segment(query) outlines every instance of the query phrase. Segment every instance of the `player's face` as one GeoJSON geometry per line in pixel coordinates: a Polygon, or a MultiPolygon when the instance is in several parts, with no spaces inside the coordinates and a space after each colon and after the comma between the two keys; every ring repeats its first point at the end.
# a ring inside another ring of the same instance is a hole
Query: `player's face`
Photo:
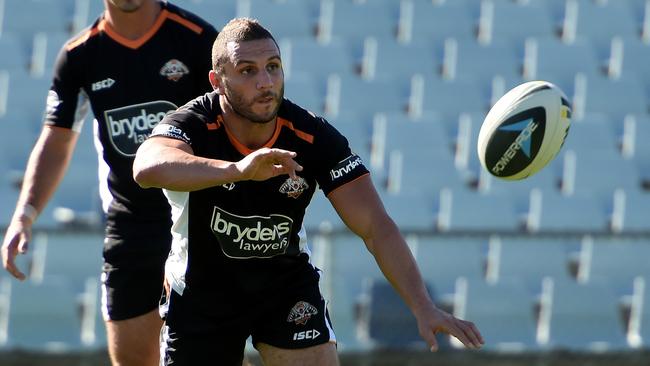
{"type": "Polygon", "coordinates": [[[238,43],[234,42],[228,43],[228,52],[230,59],[228,63],[224,65],[223,82],[223,93],[234,112],[254,123],[266,123],[272,121],[276,116],[283,98],[284,90],[282,64],[278,48],[272,38],[238,43]]]}
{"type": "Polygon", "coordinates": [[[142,5],[145,1],[150,1],[148,0],[107,0],[110,4],[124,12],[128,13],[137,11],[142,5]]]}

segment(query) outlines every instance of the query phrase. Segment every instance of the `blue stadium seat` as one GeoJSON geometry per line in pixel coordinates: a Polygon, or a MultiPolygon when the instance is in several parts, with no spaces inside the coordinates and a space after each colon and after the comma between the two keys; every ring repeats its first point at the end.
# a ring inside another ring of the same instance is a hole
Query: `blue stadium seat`
{"type": "Polygon", "coordinates": [[[185,0],[178,3],[178,5],[191,12],[199,16],[215,27],[217,30],[221,30],[229,20],[237,16],[237,1],[227,0],[185,0]]]}
{"type": "Polygon", "coordinates": [[[438,58],[434,53],[434,48],[429,42],[417,41],[406,43],[400,43],[393,39],[381,40],[374,38],[367,38],[364,48],[364,55],[359,66],[362,75],[372,78],[385,79],[397,78],[410,79],[412,75],[419,73],[424,74],[434,74],[439,72],[438,58]]]}
{"type": "Polygon", "coordinates": [[[489,105],[489,96],[488,91],[482,88],[475,82],[468,80],[443,80],[436,76],[425,77],[424,78],[424,90],[422,102],[422,109],[425,111],[432,111],[452,120],[457,121],[460,114],[464,112],[487,112],[489,105]]]}
{"type": "Polygon", "coordinates": [[[650,233],[650,220],[647,219],[650,217],[650,193],[646,192],[638,192],[633,190],[631,191],[624,191],[625,199],[623,214],[623,218],[620,227],[616,228],[617,232],[630,233],[650,233]]]}
{"type": "Polygon", "coordinates": [[[405,232],[409,232],[414,231],[419,232],[424,231],[429,232],[435,229],[435,201],[426,199],[418,195],[392,195],[384,193],[381,197],[384,207],[395,223],[399,228],[405,232]]]}
{"type": "Polygon", "coordinates": [[[301,37],[312,35],[315,36],[318,8],[314,9],[308,2],[300,0],[285,0],[281,1],[267,0],[238,0],[238,16],[244,16],[256,18],[272,33],[275,39],[279,41],[284,38],[301,37]]]}
{"type": "Polygon", "coordinates": [[[616,36],[633,37],[638,37],[638,29],[637,22],[627,1],[607,1],[577,0],[578,6],[578,14],[576,36],[587,39],[603,52],[609,49],[611,39],[616,36]],[[605,22],[608,26],[602,26],[605,22]]]}
{"type": "Polygon", "coordinates": [[[13,348],[36,349],[54,351],[67,351],[78,348],[81,342],[80,335],[80,319],[77,313],[77,305],[76,295],[65,280],[52,278],[45,282],[37,284],[28,282],[22,283],[13,282],[10,286],[10,305],[7,348],[13,348]]]}
{"type": "Polygon", "coordinates": [[[292,77],[304,74],[310,75],[315,78],[317,82],[324,82],[330,74],[337,73],[347,77],[354,74],[354,60],[352,50],[345,40],[333,40],[326,44],[317,43],[312,37],[303,37],[301,38],[293,38],[285,42],[281,42],[281,48],[283,60],[283,66],[292,77]]]}
{"type": "Polygon", "coordinates": [[[103,263],[102,258],[103,241],[101,236],[75,233],[73,234],[47,235],[47,241],[44,242],[44,248],[40,250],[45,250],[44,273],[44,277],[62,277],[66,279],[72,289],[76,292],[80,293],[84,291],[88,277],[98,280],[101,272],[103,263]]]}
{"type": "Polygon", "coordinates": [[[588,76],[600,75],[602,65],[596,51],[588,41],[584,40],[578,40],[571,44],[566,44],[555,37],[540,37],[531,39],[531,44],[535,44],[537,49],[537,61],[536,70],[534,71],[524,69],[524,75],[527,79],[534,80],[547,80],[557,84],[568,96],[572,95],[574,79],[577,72],[581,72],[588,76]],[[562,57],[557,57],[557,55],[562,55],[562,57]]]}
{"type": "Polygon", "coordinates": [[[70,30],[71,22],[72,18],[68,15],[73,13],[74,1],[70,0],[23,0],[19,1],[5,0],[0,3],[0,7],[4,6],[4,9],[0,8],[0,14],[4,14],[1,24],[0,34],[14,34],[26,40],[32,38],[35,33],[40,31],[47,32],[66,32],[70,30]]]}
{"type": "Polygon", "coordinates": [[[650,277],[650,239],[635,239],[586,237],[583,241],[579,257],[578,270],[578,279],[583,282],[607,282],[619,295],[632,294],[632,286],[634,278],[638,276],[650,277]]]}
{"type": "Polygon", "coordinates": [[[520,230],[521,224],[514,207],[514,203],[509,195],[485,194],[456,188],[441,190],[437,220],[438,231],[447,232],[516,232],[520,230]]]}
{"type": "Polygon", "coordinates": [[[312,76],[305,74],[293,76],[285,80],[285,97],[300,106],[313,112],[318,115],[322,115],[324,111],[325,97],[325,86],[318,83],[312,76]]]}
{"type": "Polygon", "coordinates": [[[554,36],[554,24],[549,10],[541,4],[527,1],[521,2],[506,0],[492,0],[494,17],[492,27],[492,40],[505,41],[514,47],[523,48],[523,43],[527,37],[550,37],[554,36]]]}
{"type": "Polygon", "coordinates": [[[0,58],[0,70],[7,70],[13,73],[14,71],[22,72],[26,71],[29,63],[30,46],[28,42],[22,40],[17,36],[13,34],[3,34],[0,38],[0,54],[2,54],[2,58],[0,58]]]}
{"type": "Polygon", "coordinates": [[[544,283],[541,302],[540,321],[538,332],[538,340],[542,349],[569,349],[580,352],[594,352],[621,351],[628,348],[619,314],[618,299],[608,286],[599,283],[581,284],[573,282],[564,282],[547,278],[544,283]]]}
{"type": "Polygon", "coordinates": [[[335,116],[339,113],[353,112],[362,117],[370,117],[379,112],[395,112],[406,111],[408,103],[409,81],[404,79],[384,80],[365,80],[355,77],[346,77],[343,75],[334,74],[328,81],[328,96],[333,94],[333,100],[326,101],[326,116],[332,115],[335,116]],[[337,90],[340,93],[336,99],[337,90]]]}
{"type": "Polygon", "coordinates": [[[644,277],[640,276],[634,279],[634,293],[632,297],[630,312],[630,316],[628,324],[628,341],[631,347],[647,349],[650,345],[650,287],[650,277],[644,277]]]}
{"type": "MultiPolygon", "coordinates": [[[[485,340],[484,349],[501,352],[527,352],[538,349],[536,341],[536,320],[534,316],[534,298],[521,283],[514,281],[504,281],[497,283],[487,283],[482,279],[460,277],[457,281],[454,308],[454,315],[462,319],[470,320],[476,324],[485,340]]],[[[451,343],[460,348],[460,341],[455,340],[451,343]]]]}
{"type": "Polygon", "coordinates": [[[326,0],[321,0],[321,4],[318,23],[318,37],[344,38],[351,42],[359,42],[370,35],[382,39],[390,39],[395,37],[395,30],[397,25],[398,11],[398,2],[390,0],[374,0],[361,2],[326,0]],[[372,21],[364,22],[363,26],[359,26],[359,19],[372,19],[372,21]]]}
{"type": "Polygon", "coordinates": [[[570,265],[571,254],[577,251],[579,244],[577,240],[570,238],[558,238],[496,237],[490,239],[487,259],[486,276],[489,281],[496,282],[520,281],[531,294],[540,294],[543,277],[550,277],[566,283],[571,280],[570,265]]]}
{"type": "Polygon", "coordinates": [[[486,93],[493,79],[497,74],[509,81],[508,87],[514,87],[521,80],[520,76],[521,60],[520,51],[515,47],[500,39],[496,39],[488,45],[483,45],[473,40],[458,42],[457,49],[457,53],[456,78],[467,79],[477,82],[476,87],[480,88],[482,93],[486,93]]]}
{"type": "Polygon", "coordinates": [[[463,236],[418,236],[414,254],[421,273],[426,282],[430,284],[434,292],[439,299],[448,298],[455,293],[456,278],[461,277],[480,279],[484,278],[484,267],[485,251],[487,247],[487,240],[479,237],[474,238],[463,236]]]}
{"type": "Polygon", "coordinates": [[[465,0],[443,1],[436,2],[411,0],[409,1],[403,1],[400,14],[403,29],[400,30],[408,40],[429,42],[441,46],[444,40],[451,37],[468,40],[474,37],[475,27],[476,20],[478,16],[478,2],[465,0]]]}
{"type": "Polygon", "coordinates": [[[378,280],[369,280],[364,283],[363,295],[359,311],[359,317],[357,325],[358,334],[362,341],[374,349],[390,349],[421,348],[426,346],[423,339],[419,335],[417,321],[403,300],[385,279],[378,280]]]}

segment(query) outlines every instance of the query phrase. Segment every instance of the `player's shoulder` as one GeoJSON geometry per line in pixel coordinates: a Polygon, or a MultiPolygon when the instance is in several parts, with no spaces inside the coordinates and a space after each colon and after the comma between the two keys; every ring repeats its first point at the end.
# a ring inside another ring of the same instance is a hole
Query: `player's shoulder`
{"type": "Polygon", "coordinates": [[[207,32],[216,34],[217,32],[215,28],[208,22],[199,16],[187,10],[169,2],[162,2],[163,10],[167,12],[167,18],[172,21],[198,34],[202,34],[203,32],[207,32]]]}
{"type": "Polygon", "coordinates": [[[85,28],[77,34],[67,40],[63,46],[68,53],[82,49],[90,43],[96,40],[96,36],[100,34],[100,18],[99,18],[89,26],[85,28]]]}
{"type": "Polygon", "coordinates": [[[281,118],[289,123],[297,129],[312,134],[316,134],[329,126],[329,123],[322,117],[294,103],[288,99],[284,99],[278,112],[278,117],[281,118]]]}
{"type": "Polygon", "coordinates": [[[170,119],[178,123],[198,125],[208,128],[216,121],[218,116],[221,112],[218,100],[218,95],[214,92],[209,92],[195,98],[179,108],[174,112],[169,115],[170,119]]]}

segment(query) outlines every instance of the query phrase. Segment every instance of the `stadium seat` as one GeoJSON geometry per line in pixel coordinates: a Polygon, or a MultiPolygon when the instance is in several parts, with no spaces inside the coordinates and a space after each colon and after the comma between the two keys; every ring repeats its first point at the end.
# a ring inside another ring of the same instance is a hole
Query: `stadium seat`
{"type": "Polygon", "coordinates": [[[533,38],[526,42],[525,57],[523,75],[526,80],[546,80],[557,84],[570,98],[573,91],[573,85],[576,73],[581,72],[588,76],[598,75],[602,73],[601,68],[605,64],[601,64],[600,59],[591,44],[585,40],[578,40],[571,44],[566,44],[554,36],[533,38]]]}
{"type": "Polygon", "coordinates": [[[628,348],[621,321],[618,304],[618,299],[607,285],[598,283],[580,284],[572,282],[564,282],[548,278],[544,280],[538,331],[538,341],[543,349],[554,350],[568,349],[580,352],[594,352],[621,351],[628,348]]]}
{"type": "Polygon", "coordinates": [[[24,0],[18,1],[4,0],[0,2],[0,14],[5,14],[0,21],[1,26],[0,30],[0,34],[14,34],[25,40],[32,38],[35,33],[40,31],[47,32],[66,32],[70,30],[72,18],[68,15],[73,13],[74,2],[71,0],[24,0]]]}
{"type": "Polygon", "coordinates": [[[519,231],[521,224],[514,207],[514,203],[508,195],[499,195],[495,194],[489,195],[462,189],[443,189],[440,193],[439,206],[437,220],[437,228],[442,232],[515,232],[519,231]]]}
{"type": "Polygon", "coordinates": [[[623,53],[622,72],[621,77],[629,79],[638,79],[643,80],[646,86],[650,81],[650,72],[643,61],[650,58],[650,48],[648,44],[644,43],[637,37],[628,37],[626,38],[622,38],[624,42],[623,45],[623,53]]]}
{"type": "Polygon", "coordinates": [[[302,74],[291,77],[285,80],[285,97],[301,107],[309,110],[318,115],[322,115],[324,111],[325,99],[325,85],[320,85],[320,83],[312,77],[306,74],[302,74]]]}
{"type": "Polygon", "coordinates": [[[394,195],[383,193],[381,199],[386,210],[398,227],[404,232],[429,232],[435,229],[435,201],[426,199],[419,195],[394,195]]]}
{"type": "Polygon", "coordinates": [[[634,293],[632,297],[628,327],[628,342],[632,348],[640,348],[647,349],[650,345],[650,287],[650,277],[644,277],[640,276],[634,279],[634,293]]]}
{"type": "Polygon", "coordinates": [[[636,233],[650,233],[650,220],[647,219],[650,217],[650,193],[644,192],[638,192],[634,190],[629,191],[621,190],[620,192],[623,194],[624,200],[622,212],[622,217],[620,223],[616,222],[616,218],[612,216],[612,230],[617,233],[627,233],[631,234],[636,233]]]}
{"type": "Polygon", "coordinates": [[[0,58],[0,70],[6,70],[12,73],[17,72],[23,72],[27,70],[29,64],[30,46],[26,40],[22,40],[17,36],[13,34],[3,34],[0,38],[0,54],[2,54],[2,58],[0,58]]]}
{"type": "Polygon", "coordinates": [[[371,279],[365,282],[359,312],[359,317],[357,325],[358,334],[362,342],[366,343],[374,349],[391,349],[420,348],[425,347],[424,341],[419,335],[417,321],[403,300],[385,279],[371,279]]]}
{"type": "Polygon", "coordinates": [[[398,38],[403,41],[430,42],[438,46],[442,46],[443,41],[450,37],[454,37],[465,40],[475,38],[475,24],[478,17],[478,1],[465,0],[443,1],[432,2],[428,1],[407,0],[401,2],[399,23],[398,38]]]}
{"type": "Polygon", "coordinates": [[[538,2],[501,0],[490,0],[483,3],[493,3],[493,9],[492,33],[491,37],[493,40],[505,41],[513,47],[522,48],[524,42],[527,37],[550,37],[554,36],[554,24],[549,10],[544,6],[538,2]]]}
{"type": "Polygon", "coordinates": [[[533,232],[566,234],[587,232],[602,233],[608,230],[608,213],[606,209],[606,204],[593,199],[591,195],[587,195],[575,194],[571,196],[566,196],[559,193],[546,190],[548,191],[535,191],[531,192],[531,196],[535,196],[534,192],[541,192],[541,208],[539,214],[533,212],[529,212],[527,220],[527,230],[533,232]]]}
{"type": "Polygon", "coordinates": [[[603,52],[609,49],[611,39],[615,36],[634,37],[638,36],[638,29],[637,22],[629,6],[626,1],[605,1],[577,0],[577,13],[576,38],[583,38],[587,39],[603,52]],[[607,26],[602,26],[605,21],[607,26]]]}
{"type": "MultiPolygon", "coordinates": [[[[521,283],[514,281],[502,281],[498,283],[487,283],[482,279],[459,277],[456,282],[456,289],[454,307],[454,315],[459,318],[471,320],[480,330],[485,342],[484,349],[501,352],[529,352],[537,349],[536,336],[536,321],[534,315],[534,298],[521,283]]],[[[462,346],[459,341],[453,339],[452,344],[458,347],[462,346]]]]}
{"type": "Polygon", "coordinates": [[[521,79],[521,51],[499,38],[489,44],[485,45],[479,43],[473,40],[462,42],[458,42],[457,49],[457,63],[455,73],[455,77],[461,79],[467,79],[477,82],[476,87],[480,88],[481,92],[485,94],[492,81],[495,76],[499,75],[505,78],[508,82],[508,89],[520,83],[521,79]]]}
{"type": "Polygon", "coordinates": [[[487,112],[489,105],[489,97],[487,89],[482,89],[477,83],[467,80],[443,80],[438,76],[423,76],[423,93],[421,99],[423,111],[432,111],[452,120],[457,121],[460,114],[464,112],[487,112]]]}
{"type": "Polygon", "coordinates": [[[649,111],[648,96],[643,86],[637,79],[631,78],[621,78],[617,80],[612,80],[596,76],[587,78],[587,90],[585,111],[595,113],[603,113],[614,119],[621,119],[628,114],[635,114],[641,116],[645,116],[649,111]]]}
{"type": "Polygon", "coordinates": [[[634,277],[641,276],[650,277],[650,241],[646,239],[633,239],[586,237],[583,241],[579,256],[578,271],[578,280],[585,283],[594,282],[607,282],[620,295],[631,294],[634,277]]]}
{"type": "Polygon", "coordinates": [[[329,307],[332,320],[336,331],[338,345],[342,351],[346,349],[362,349],[363,345],[358,341],[355,329],[352,325],[356,323],[355,311],[361,298],[364,281],[384,278],[373,257],[367,250],[362,240],[352,234],[336,236],[331,243],[329,264],[325,267],[321,282],[322,287],[331,289],[330,303],[329,307]]]}
{"type": "Polygon", "coordinates": [[[442,301],[453,302],[453,297],[449,297],[455,293],[456,279],[461,276],[474,279],[484,279],[484,267],[485,251],[487,247],[487,240],[479,237],[474,238],[461,236],[423,236],[418,237],[414,248],[414,254],[421,273],[426,282],[430,284],[434,293],[442,301]]]}
{"type": "Polygon", "coordinates": [[[281,1],[267,0],[238,0],[238,12],[237,16],[243,16],[256,18],[272,33],[275,39],[279,41],[284,38],[315,36],[318,8],[314,8],[310,6],[309,2],[298,0],[285,0],[281,1]]]}
{"type": "Polygon", "coordinates": [[[571,254],[578,250],[579,242],[571,238],[542,238],[520,237],[507,237],[495,236],[490,239],[487,258],[486,277],[489,282],[499,283],[503,281],[520,281],[531,294],[540,294],[543,277],[550,277],[563,282],[571,282],[570,263],[571,254]]]}
{"type": "Polygon", "coordinates": [[[29,282],[21,283],[11,283],[10,288],[10,305],[7,348],[37,349],[53,351],[64,351],[78,348],[80,344],[80,318],[77,312],[77,302],[76,295],[64,279],[51,278],[47,281],[39,284],[34,284],[29,282]]]}
{"type": "Polygon", "coordinates": [[[361,42],[365,37],[372,36],[381,39],[390,39],[395,37],[395,30],[397,25],[398,11],[398,2],[390,0],[376,0],[359,2],[349,1],[321,0],[321,3],[318,22],[318,38],[327,41],[334,38],[342,38],[352,42],[361,42]],[[364,22],[363,26],[359,26],[360,19],[373,19],[369,22],[364,22]]]}
{"type": "Polygon", "coordinates": [[[332,116],[336,117],[338,113],[354,112],[361,117],[365,118],[374,116],[376,112],[393,112],[406,111],[408,103],[409,85],[409,79],[379,80],[366,80],[356,77],[343,77],[345,75],[333,74],[328,77],[327,96],[325,110],[326,117],[332,116]]]}
{"type": "Polygon", "coordinates": [[[351,46],[347,44],[346,40],[333,40],[326,44],[319,43],[312,38],[308,37],[302,37],[300,38],[294,38],[280,43],[283,59],[283,65],[285,72],[289,74],[290,78],[304,74],[310,75],[318,82],[325,82],[330,74],[337,73],[347,77],[354,74],[354,59],[351,46]]]}
{"type": "Polygon", "coordinates": [[[216,28],[217,30],[221,30],[229,20],[237,16],[237,1],[227,0],[184,0],[186,1],[179,2],[178,5],[191,12],[201,17],[216,28]]]}
{"type": "Polygon", "coordinates": [[[597,154],[605,152],[620,156],[619,147],[619,140],[616,132],[617,127],[613,121],[605,114],[597,113],[599,114],[586,114],[582,120],[571,122],[569,134],[562,148],[563,151],[570,150],[574,150],[578,155],[595,153],[597,154]]]}
{"type": "Polygon", "coordinates": [[[419,73],[424,74],[433,74],[438,72],[439,68],[437,59],[432,44],[425,42],[419,42],[401,43],[394,39],[381,40],[374,37],[367,37],[364,42],[363,54],[358,67],[363,78],[375,79],[410,79],[412,75],[419,73]]]}

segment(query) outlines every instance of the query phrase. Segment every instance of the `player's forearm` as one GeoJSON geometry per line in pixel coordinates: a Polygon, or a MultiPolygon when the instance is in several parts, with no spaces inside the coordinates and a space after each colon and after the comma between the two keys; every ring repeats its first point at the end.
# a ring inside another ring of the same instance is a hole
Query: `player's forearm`
{"type": "Polygon", "coordinates": [[[135,181],[143,188],[148,188],[152,187],[169,189],[175,191],[194,191],[227,183],[238,180],[238,173],[235,163],[199,157],[173,147],[159,146],[149,146],[139,150],[134,161],[133,172],[135,181]]]}
{"type": "Polygon", "coordinates": [[[21,215],[21,211],[27,204],[35,209],[35,215],[43,210],[61,182],[69,164],[78,135],[70,130],[63,130],[58,128],[46,127],[39,137],[30,155],[26,168],[16,210],[14,216],[21,215]]]}
{"type": "Polygon", "coordinates": [[[420,313],[430,310],[434,306],[427,291],[416,263],[407,245],[396,227],[391,222],[391,225],[382,225],[378,228],[382,231],[373,235],[372,239],[367,240],[367,246],[373,255],[384,275],[393,286],[416,316],[420,313]]]}

